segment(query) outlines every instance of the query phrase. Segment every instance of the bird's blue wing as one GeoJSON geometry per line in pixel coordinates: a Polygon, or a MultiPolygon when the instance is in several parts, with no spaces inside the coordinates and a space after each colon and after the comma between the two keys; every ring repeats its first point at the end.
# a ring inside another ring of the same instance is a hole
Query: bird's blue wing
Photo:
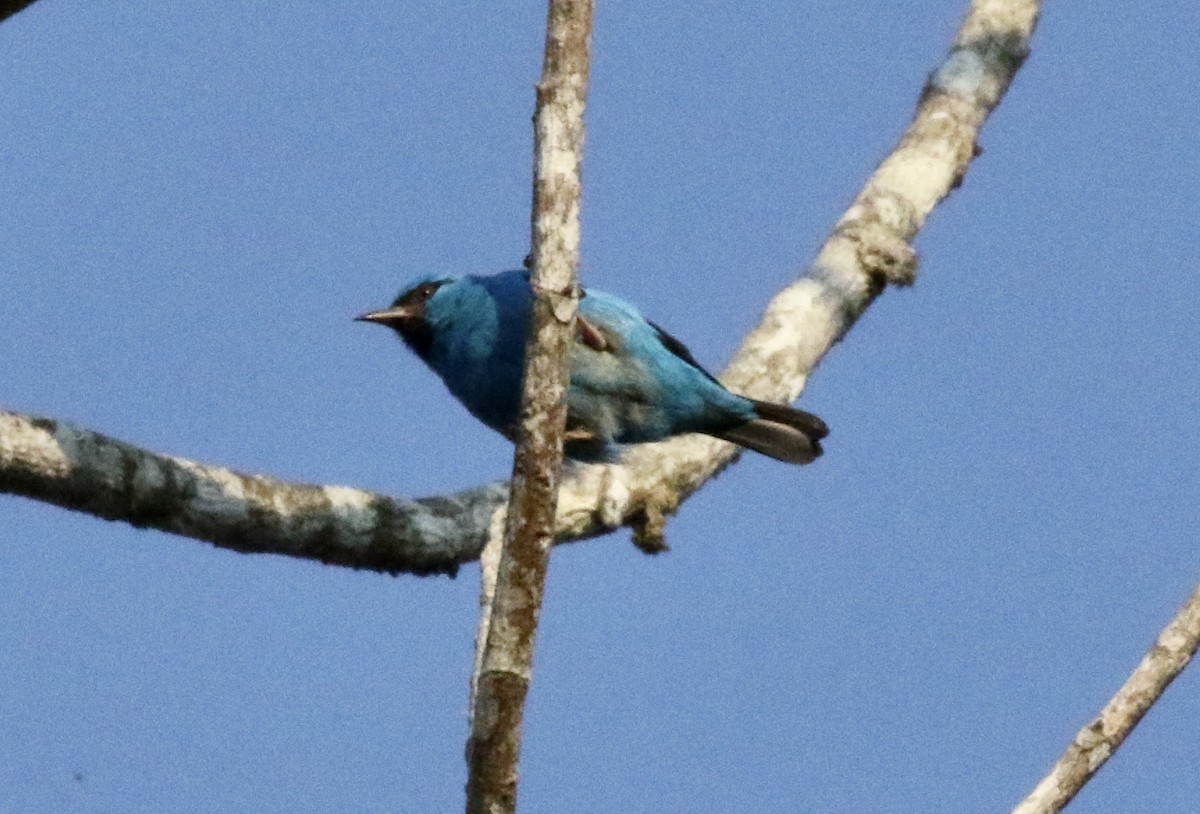
{"type": "Polygon", "coordinates": [[[719,384],[715,377],[696,360],[686,345],[652,321],[647,322],[656,333],[660,341],[665,348],[694,368],[714,383],[719,384]]]}
{"type": "Polygon", "coordinates": [[[656,325],[646,320],[634,306],[605,292],[589,291],[580,302],[579,319],[583,321],[573,350],[569,412],[576,421],[615,442],[628,443],[658,440],[680,432],[702,430],[743,421],[750,409],[746,400],[727,391],[698,363],[684,344],[656,325]]]}

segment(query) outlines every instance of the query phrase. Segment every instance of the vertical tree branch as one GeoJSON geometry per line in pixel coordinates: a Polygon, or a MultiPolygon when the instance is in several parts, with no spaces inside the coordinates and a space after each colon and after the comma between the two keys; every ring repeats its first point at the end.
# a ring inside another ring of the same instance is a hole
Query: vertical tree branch
{"type": "Polygon", "coordinates": [[[494,599],[476,687],[468,748],[467,812],[515,812],[517,777],[523,707],[530,679],[533,647],[550,548],[554,540],[558,484],[566,414],[565,395],[568,382],[568,358],[578,300],[577,271],[580,239],[581,170],[592,14],[592,0],[549,0],[543,76],[537,88],[535,119],[532,254],[533,309],[527,343],[520,440],[515,453],[512,483],[494,599]]]}
{"type": "MultiPolygon", "coordinates": [[[[281,554],[397,573],[454,573],[460,564],[479,558],[494,512],[510,492],[506,483],[453,494],[410,501],[334,486],[307,486],[160,455],[65,422],[0,411],[0,493],[11,493],[101,517],[186,536],[238,551],[281,554]]],[[[720,379],[733,389],[763,400],[790,401],[800,394],[816,365],[872,302],[885,283],[911,281],[917,256],[909,244],[936,204],[963,180],[975,155],[979,130],[1001,100],[1028,51],[1040,8],[1040,0],[973,0],[948,55],[925,86],[911,125],[893,152],[876,171],[803,276],[777,294],[720,379]]],[[[733,460],[736,448],[715,439],[695,435],[629,448],[620,466],[580,467],[563,482],[559,497],[559,540],[577,540],[631,525],[646,547],[660,547],[666,518],[686,499],[733,460]]]]}
{"type": "Polygon", "coordinates": [[[1047,775],[1030,794],[1013,810],[1013,814],[1053,814],[1062,810],[1115,752],[1144,716],[1191,660],[1200,645],[1200,586],[1197,587],[1182,608],[1162,632],[1153,646],[1125,683],[1094,720],[1081,730],[1047,775]]]}
{"type": "Polygon", "coordinates": [[[475,714],[475,705],[478,695],[479,679],[484,665],[485,647],[490,629],[494,605],[500,560],[503,547],[507,513],[505,505],[500,505],[494,511],[485,542],[480,553],[480,613],[475,642],[475,653],[470,684],[470,704],[468,712],[469,725],[473,725],[475,714]]]}

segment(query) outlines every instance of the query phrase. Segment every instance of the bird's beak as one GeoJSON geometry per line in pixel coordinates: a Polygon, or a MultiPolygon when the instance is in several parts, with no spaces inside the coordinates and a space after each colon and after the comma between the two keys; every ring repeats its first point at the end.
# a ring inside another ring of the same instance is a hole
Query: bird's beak
{"type": "Polygon", "coordinates": [[[411,309],[401,306],[394,306],[386,309],[364,313],[354,317],[355,321],[362,321],[374,323],[396,328],[412,320],[416,316],[411,309]]]}

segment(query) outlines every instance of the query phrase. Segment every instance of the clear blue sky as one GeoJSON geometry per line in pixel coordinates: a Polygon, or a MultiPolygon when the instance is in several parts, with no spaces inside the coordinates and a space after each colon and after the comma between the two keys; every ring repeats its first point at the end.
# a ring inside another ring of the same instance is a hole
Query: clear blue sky
{"type": "MultiPolygon", "coordinates": [[[[558,550],[552,563],[526,731],[522,812],[859,812],[1008,811],[1120,683],[1200,576],[1200,360],[1196,201],[1200,6],[1050,2],[1031,59],[983,136],[984,155],[920,237],[921,276],[914,290],[887,293],[817,371],[802,401],[833,427],[824,460],[801,470],[751,456],[689,501],[668,529],[672,552],[650,560],[619,534],[558,550]]],[[[250,471],[421,496],[505,477],[511,447],[470,418],[393,338],[350,317],[387,302],[406,279],[426,272],[477,272],[517,266],[528,250],[530,118],[543,37],[543,4],[241,4],[43,0],[0,27],[0,347],[0,406],[68,419],[150,448],[250,471]]],[[[0,812],[428,812],[460,809],[468,677],[476,619],[477,567],[452,580],[385,577],[274,557],[249,557],[0,495],[0,812]]],[[[904,3],[601,3],[597,14],[583,214],[585,283],[630,297],[719,369],[771,296],[811,258],[828,229],[907,122],[924,76],[941,58],[963,11],[963,0],[904,3]]],[[[1185,674],[1071,811],[1194,813],[1200,794],[1200,673],[1185,674]]]]}

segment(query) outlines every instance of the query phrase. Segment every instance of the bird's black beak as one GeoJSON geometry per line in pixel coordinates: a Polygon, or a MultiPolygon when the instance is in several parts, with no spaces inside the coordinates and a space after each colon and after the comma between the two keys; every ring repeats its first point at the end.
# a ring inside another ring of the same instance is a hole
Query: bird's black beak
{"type": "Polygon", "coordinates": [[[354,317],[355,321],[364,321],[382,325],[396,329],[412,321],[417,315],[410,308],[403,306],[393,306],[386,309],[364,313],[354,317]]]}

